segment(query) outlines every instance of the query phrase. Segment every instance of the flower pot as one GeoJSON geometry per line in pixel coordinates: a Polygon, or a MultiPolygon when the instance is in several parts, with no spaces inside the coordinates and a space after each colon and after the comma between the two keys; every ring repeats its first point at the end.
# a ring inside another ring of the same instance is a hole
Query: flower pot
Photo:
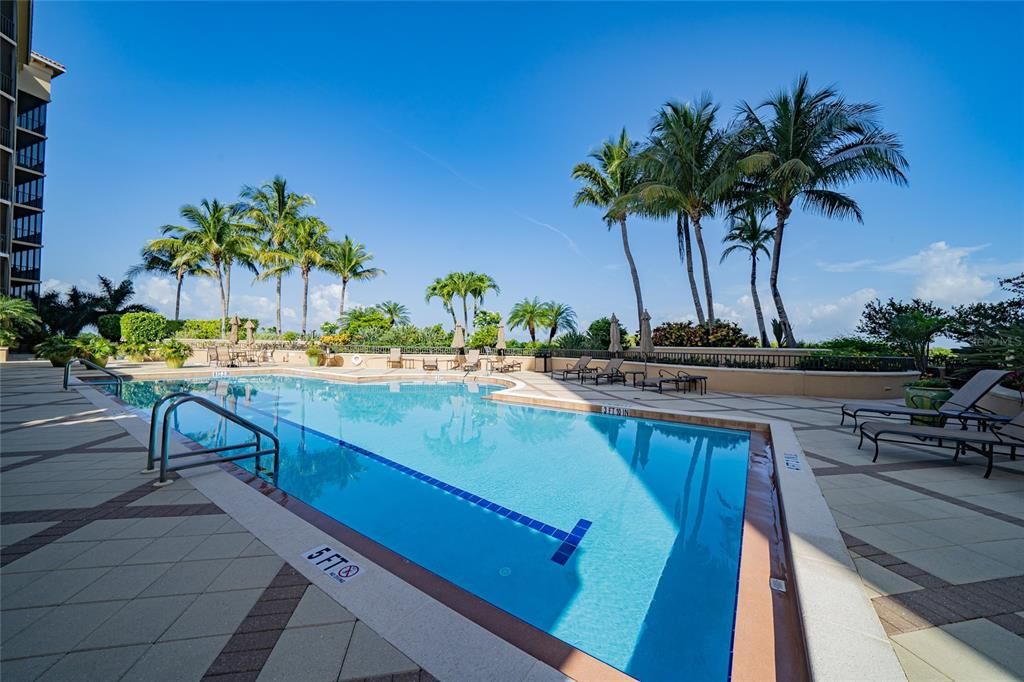
{"type": "Polygon", "coordinates": [[[145,354],[139,355],[128,355],[128,359],[132,362],[141,363],[145,362],[147,358],[145,354]]]}
{"type": "Polygon", "coordinates": [[[109,358],[103,357],[102,358],[94,356],[94,357],[87,358],[98,366],[102,367],[106,367],[109,358]]]}
{"type": "Polygon", "coordinates": [[[50,360],[52,367],[64,367],[68,361],[69,361],[75,356],[72,354],[68,354],[65,356],[49,357],[45,359],[50,360]]]}
{"type": "Polygon", "coordinates": [[[309,366],[314,367],[319,366],[321,359],[321,355],[308,355],[307,358],[309,366]]]}
{"type": "Polygon", "coordinates": [[[165,358],[165,362],[167,367],[173,369],[177,369],[182,368],[185,362],[185,358],[165,358]]]}
{"type": "MultiPolygon", "coordinates": [[[[924,409],[938,409],[953,395],[952,391],[948,388],[905,386],[905,403],[908,407],[924,409]]],[[[942,426],[946,419],[939,417],[911,417],[911,424],[931,426],[942,426]]]]}

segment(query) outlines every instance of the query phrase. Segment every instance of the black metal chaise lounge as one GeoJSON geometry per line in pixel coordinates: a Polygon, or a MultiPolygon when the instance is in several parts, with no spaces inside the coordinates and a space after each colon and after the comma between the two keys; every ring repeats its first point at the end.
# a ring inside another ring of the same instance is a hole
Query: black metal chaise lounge
{"type": "Polygon", "coordinates": [[[985,457],[989,461],[984,476],[988,479],[992,471],[996,445],[1009,447],[1008,454],[1012,460],[1016,460],[1016,449],[1024,446],[1024,410],[1015,417],[1003,424],[988,431],[978,431],[967,429],[950,429],[932,426],[920,426],[889,421],[865,422],[860,425],[861,438],[858,448],[862,445],[865,438],[873,442],[875,447],[873,462],[878,460],[879,452],[879,442],[892,442],[906,444],[914,444],[904,440],[895,440],[881,436],[902,436],[916,439],[927,445],[943,447],[943,440],[956,444],[954,458],[955,462],[961,453],[969,450],[985,457]]]}
{"type": "Polygon", "coordinates": [[[587,370],[589,363],[593,360],[592,356],[581,356],[574,365],[562,370],[552,371],[552,378],[555,378],[555,374],[561,374],[561,380],[567,380],[569,376],[573,376],[573,375],[582,380],[583,373],[587,370]]]}
{"type": "Polygon", "coordinates": [[[679,390],[688,391],[692,387],[697,388],[702,395],[706,393],[707,381],[707,377],[700,375],[692,375],[682,370],[674,372],[664,369],[660,369],[658,378],[645,378],[640,384],[642,391],[648,387],[657,388],[659,392],[663,392],[664,385],[672,385],[678,392],[679,390]]]}
{"type": "Polygon", "coordinates": [[[982,423],[993,421],[1007,421],[976,404],[990,391],[1001,382],[1008,372],[994,369],[987,369],[978,372],[937,410],[873,402],[854,402],[843,404],[841,408],[842,419],[840,425],[844,424],[847,416],[853,417],[855,432],[858,425],[858,417],[860,413],[868,413],[891,417],[932,417],[957,419],[964,425],[971,421],[982,423]]]}
{"type": "Polygon", "coordinates": [[[593,378],[595,385],[599,384],[602,379],[606,379],[610,384],[620,380],[625,386],[626,380],[626,375],[620,370],[624,360],[620,358],[614,358],[609,360],[603,368],[592,373],[582,375],[581,380],[589,377],[593,378]]]}

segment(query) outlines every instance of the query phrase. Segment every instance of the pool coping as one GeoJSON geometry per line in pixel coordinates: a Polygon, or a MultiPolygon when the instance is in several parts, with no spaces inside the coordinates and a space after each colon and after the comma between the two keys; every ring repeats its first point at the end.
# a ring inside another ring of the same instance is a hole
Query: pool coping
{"type": "MultiPolygon", "coordinates": [[[[627,409],[627,416],[751,431],[751,464],[757,448],[772,443],[769,473],[770,485],[779,505],[777,518],[748,519],[749,503],[745,508],[731,678],[756,680],[783,679],[810,677],[868,676],[874,679],[906,679],[860,584],[859,578],[790,425],[784,421],[722,418],[675,410],[529,395],[530,386],[507,375],[498,376],[457,373],[383,374],[361,369],[358,374],[295,367],[218,369],[202,368],[138,373],[136,378],[148,380],[276,374],[358,383],[402,381],[464,381],[497,384],[507,389],[487,396],[500,402],[592,412],[627,409]],[[764,534],[775,523],[783,542],[782,573],[778,569],[778,550],[764,534]],[[781,593],[766,587],[769,578],[781,579],[788,589],[781,593]],[[786,638],[800,640],[797,648],[785,649],[786,638]],[[778,616],[788,598],[791,613],[778,616]],[[786,467],[773,454],[784,451],[786,467]],[[755,556],[763,570],[751,570],[755,556]],[[780,628],[788,637],[774,637],[780,628]]],[[[327,536],[343,542],[354,554],[368,558],[360,537],[400,560],[369,561],[414,589],[548,668],[540,677],[556,672],[579,680],[633,678],[442,579],[326,516],[335,527],[327,536]],[[403,564],[415,567],[443,585],[427,591],[403,575],[403,564]],[[486,611],[493,609],[516,623],[496,624],[486,611]]],[[[296,518],[323,531],[324,523],[309,520],[294,500],[282,503],[287,494],[259,481],[231,463],[218,464],[232,479],[259,489],[268,500],[291,510],[296,518]]],[[[213,465],[185,472],[198,487],[197,475],[216,469],[213,465]]],[[[430,671],[433,657],[426,651],[420,663],[430,671]]],[[[87,391],[115,405],[120,404],[94,390],[87,391]]],[[[405,652],[403,641],[391,641],[405,652]]],[[[144,419],[139,419],[144,430],[149,429],[144,419]]]]}

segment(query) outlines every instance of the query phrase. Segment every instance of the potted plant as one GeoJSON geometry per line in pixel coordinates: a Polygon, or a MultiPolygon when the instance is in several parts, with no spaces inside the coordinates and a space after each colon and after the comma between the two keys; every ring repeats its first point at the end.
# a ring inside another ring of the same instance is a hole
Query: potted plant
{"type": "Polygon", "coordinates": [[[34,349],[36,356],[50,361],[52,366],[57,367],[62,367],[75,356],[77,350],[73,343],[62,334],[58,334],[50,337],[35,346],[34,349]]]}
{"type": "Polygon", "coordinates": [[[131,362],[145,362],[150,349],[150,344],[146,342],[137,341],[121,343],[119,347],[120,352],[126,356],[131,362]]]}
{"type": "MultiPolygon", "coordinates": [[[[940,407],[953,395],[950,382],[945,379],[934,377],[924,377],[905,385],[905,404],[909,407],[923,409],[931,409],[936,410],[940,407]]],[[[937,417],[912,417],[911,423],[925,425],[941,426],[944,420],[937,417]]]]}
{"type": "Polygon", "coordinates": [[[161,342],[158,349],[160,355],[165,361],[168,368],[176,369],[182,367],[187,359],[191,356],[193,352],[191,346],[182,342],[169,338],[161,342]]]}
{"type": "Polygon", "coordinates": [[[40,320],[32,303],[24,299],[4,296],[0,296],[0,362],[6,362],[9,347],[15,345],[19,337],[19,333],[35,331],[40,327],[40,320]]]}
{"type": "Polygon", "coordinates": [[[309,365],[309,366],[314,367],[319,366],[321,362],[323,354],[322,348],[318,345],[310,345],[305,351],[309,365]]]}
{"type": "Polygon", "coordinates": [[[78,356],[91,361],[100,366],[105,367],[109,359],[116,351],[114,344],[100,336],[95,334],[81,334],[71,342],[76,351],[78,356]]]}

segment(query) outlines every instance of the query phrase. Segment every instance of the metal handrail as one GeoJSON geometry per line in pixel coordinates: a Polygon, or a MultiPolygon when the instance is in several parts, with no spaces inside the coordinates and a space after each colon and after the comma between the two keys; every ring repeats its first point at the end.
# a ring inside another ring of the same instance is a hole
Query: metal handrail
{"type": "MultiPolygon", "coordinates": [[[[63,390],[68,390],[71,367],[76,363],[80,363],[88,367],[102,372],[113,378],[117,397],[121,397],[123,389],[124,380],[122,376],[85,358],[73,358],[65,364],[63,382],[63,390]]],[[[108,385],[112,382],[95,382],[104,385],[108,385]]]]}
{"type": "Polygon", "coordinates": [[[277,484],[280,468],[280,443],[278,437],[272,432],[222,407],[209,399],[189,393],[177,392],[162,397],[154,405],[151,418],[147,472],[152,472],[156,456],[156,441],[157,413],[159,406],[170,400],[174,401],[165,410],[161,427],[159,481],[157,485],[167,484],[167,473],[198,466],[203,466],[222,461],[233,461],[250,458],[254,458],[256,471],[266,473],[261,464],[261,457],[268,455],[274,455],[273,482],[277,484]],[[189,451],[174,455],[170,455],[170,417],[181,405],[194,403],[250,431],[254,437],[253,441],[243,443],[189,451]],[[226,452],[242,448],[254,448],[254,452],[249,452],[182,464],[172,467],[169,460],[176,458],[226,452]],[[271,447],[264,449],[262,438],[270,439],[271,447]]]}

